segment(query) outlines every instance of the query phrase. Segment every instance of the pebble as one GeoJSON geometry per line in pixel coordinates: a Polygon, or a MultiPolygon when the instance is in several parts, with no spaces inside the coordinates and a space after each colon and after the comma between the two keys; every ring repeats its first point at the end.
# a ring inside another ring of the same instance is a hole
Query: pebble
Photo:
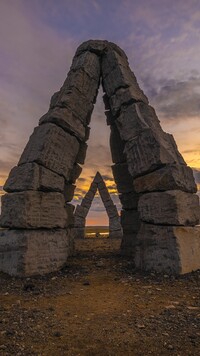
{"type": "Polygon", "coordinates": [[[85,286],[89,286],[90,284],[90,282],[88,281],[84,281],[82,284],[85,286]]]}

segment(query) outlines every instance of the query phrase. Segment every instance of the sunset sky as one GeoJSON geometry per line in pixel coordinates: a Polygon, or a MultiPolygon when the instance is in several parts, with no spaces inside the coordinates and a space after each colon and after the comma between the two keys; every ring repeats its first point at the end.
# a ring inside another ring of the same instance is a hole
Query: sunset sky
{"type": "MultiPolygon", "coordinates": [[[[60,88],[67,75],[73,56],[78,45],[87,39],[105,39],[117,43],[127,54],[130,65],[136,76],[141,87],[149,99],[151,105],[155,108],[164,130],[174,135],[179,149],[186,161],[194,170],[196,179],[200,190],[200,0],[195,0],[55,0],[0,0],[0,128],[0,192],[10,170],[17,163],[21,153],[40,117],[47,111],[51,95],[60,88]]],[[[119,206],[110,167],[111,159],[109,148],[109,128],[106,124],[100,89],[97,103],[92,117],[88,153],[81,177],[77,183],[76,200],[80,202],[87,190],[97,170],[101,172],[111,192],[113,199],[119,206]]],[[[87,220],[88,224],[107,225],[106,215],[99,197],[97,195],[87,220]]]]}

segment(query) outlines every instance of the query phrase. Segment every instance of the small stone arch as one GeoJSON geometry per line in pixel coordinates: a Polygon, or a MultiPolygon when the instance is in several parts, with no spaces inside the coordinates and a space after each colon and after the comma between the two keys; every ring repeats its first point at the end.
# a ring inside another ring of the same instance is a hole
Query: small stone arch
{"type": "Polygon", "coordinates": [[[76,206],[76,209],[74,215],[74,237],[79,238],[85,238],[85,225],[87,216],[93,200],[96,193],[98,190],[103,203],[109,219],[109,238],[122,238],[122,230],[118,213],[116,205],[113,202],[107,188],[105,183],[100,173],[97,172],[92,182],[88,191],[82,200],[81,204],[76,206]]]}
{"type": "Polygon", "coordinates": [[[69,203],[72,199],[76,180],[80,175],[85,158],[87,147],[86,142],[89,136],[89,124],[101,79],[104,92],[105,113],[111,130],[110,145],[113,163],[112,169],[122,205],[121,220],[123,234],[121,250],[123,254],[132,256],[137,268],[144,270],[155,270],[159,272],[186,273],[200,268],[200,235],[199,228],[194,226],[199,223],[199,203],[192,171],[179,153],[173,136],[163,131],[153,108],[149,105],[148,100],[140,88],[134,75],[129,66],[127,56],[120,47],[108,41],[90,40],[79,46],[74,56],[68,76],[60,90],[52,96],[49,111],[40,119],[23,152],[17,166],[12,169],[3,189],[7,192],[2,198],[2,211],[0,219],[0,270],[13,275],[25,276],[36,274],[44,274],[58,269],[64,265],[73,248],[73,206],[69,203]]]}

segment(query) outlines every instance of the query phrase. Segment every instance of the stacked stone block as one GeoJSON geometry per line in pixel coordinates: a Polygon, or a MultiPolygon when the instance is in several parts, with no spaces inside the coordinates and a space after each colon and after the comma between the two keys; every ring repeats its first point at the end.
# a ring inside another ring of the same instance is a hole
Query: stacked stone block
{"type": "Polygon", "coordinates": [[[98,90],[100,77],[100,59],[95,53],[86,52],[75,56],[69,73],[61,89],[52,96],[49,110],[39,121],[39,126],[36,127],[27,144],[17,166],[12,169],[4,187],[7,194],[2,197],[2,211],[0,221],[0,226],[4,229],[0,229],[0,270],[15,275],[22,275],[42,274],[56,270],[63,266],[69,255],[73,253],[74,226],[74,207],[69,203],[73,198],[76,180],[80,174],[82,169],[80,165],[84,164],[87,147],[86,141],[89,137],[89,130],[88,126],[98,90]]]}
{"type": "Polygon", "coordinates": [[[105,183],[100,173],[98,171],[91,184],[89,189],[82,201],[81,205],[77,205],[74,216],[74,220],[75,236],[78,238],[85,238],[85,228],[86,218],[97,190],[99,193],[107,213],[109,220],[109,238],[122,238],[122,233],[118,211],[111,198],[105,183]]]}
{"type": "Polygon", "coordinates": [[[198,224],[200,215],[199,200],[196,191],[196,187],[191,169],[186,164],[183,158],[178,151],[177,147],[172,135],[168,134],[163,131],[153,108],[148,104],[148,100],[139,87],[135,77],[129,68],[127,58],[123,53],[119,54],[113,49],[108,49],[102,60],[103,85],[105,92],[105,97],[107,122],[111,127],[111,152],[113,147],[113,174],[119,191],[123,209],[121,215],[121,221],[123,229],[122,251],[126,254],[132,254],[137,267],[144,270],[150,270],[154,269],[159,272],[167,271],[178,273],[185,273],[185,261],[186,237],[182,240],[181,233],[185,236],[191,234],[188,242],[191,260],[200,258],[200,249],[195,249],[198,245],[197,241],[198,229],[191,228],[198,224]],[[115,138],[120,144],[113,144],[113,133],[117,131],[115,138]],[[195,244],[192,249],[192,240],[195,244]],[[119,146],[121,151],[119,154],[119,146]]]}
{"type": "MultiPolygon", "coordinates": [[[[122,249],[123,253],[132,255],[137,267],[143,270],[155,270],[160,272],[185,273],[200,267],[200,230],[196,226],[199,222],[199,204],[192,172],[178,151],[173,136],[163,131],[154,110],[149,104],[147,98],[139,87],[134,74],[130,69],[126,55],[117,45],[107,41],[97,41],[89,40],[78,47],[68,75],[61,89],[52,96],[49,111],[39,120],[39,126],[35,128],[17,166],[12,169],[4,188],[7,193],[2,199],[2,212],[0,220],[0,270],[19,276],[51,272],[61,267],[72,249],[73,243],[73,207],[70,203],[74,193],[75,183],[81,172],[85,158],[90,129],[89,125],[101,77],[104,93],[105,111],[107,122],[111,129],[110,144],[113,163],[113,172],[122,204],[121,222],[123,230],[122,249]]],[[[79,224],[82,229],[91,200],[88,195],[75,215],[79,216],[79,224]]],[[[109,212],[110,226],[119,226],[115,216],[116,210],[108,200],[105,206],[109,212]]],[[[100,194],[106,203],[106,193],[103,185],[100,194]]]]}

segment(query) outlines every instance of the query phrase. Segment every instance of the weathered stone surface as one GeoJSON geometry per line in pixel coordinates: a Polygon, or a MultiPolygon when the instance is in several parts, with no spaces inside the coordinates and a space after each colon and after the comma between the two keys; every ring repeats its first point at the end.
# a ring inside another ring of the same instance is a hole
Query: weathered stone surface
{"type": "Polygon", "coordinates": [[[109,218],[116,217],[118,216],[118,213],[116,205],[113,204],[112,206],[106,207],[107,214],[109,218]]]}
{"type": "Polygon", "coordinates": [[[197,195],[184,192],[176,190],[171,190],[171,191],[147,193],[141,196],[139,200],[138,207],[138,212],[139,210],[141,220],[146,222],[155,224],[176,225],[189,225],[193,226],[199,224],[200,214],[199,198],[197,195]]]}
{"type": "Polygon", "coordinates": [[[90,186],[89,190],[95,193],[96,193],[98,186],[98,184],[97,183],[93,181],[90,186]]]}
{"type": "Polygon", "coordinates": [[[97,185],[102,182],[102,177],[100,173],[98,172],[97,172],[94,178],[93,182],[97,184],[97,185]]]}
{"type": "Polygon", "coordinates": [[[88,51],[83,53],[82,52],[79,56],[75,55],[74,60],[73,58],[72,64],[70,69],[74,71],[81,70],[81,69],[85,71],[90,77],[96,79],[94,80],[99,81],[100,75],[100,62],[99,57],[95,54],[88,51]]]}
{"type": "Polygon", "coordinates": [[[144,130],[149,128],[148,124],[138,112],[138,105],[136,104],[129,105],[131,106],[121,108],[121,112],[119,116],[116,120],[115,122],[116,124],[122,140],[127,141],[133,139],[139,135],[144,130]]]}
{"type": "Polygon", "coordinates": [[[77,239],[84,239],[85,237],[85,227],[76,227],[72,230],[74,230],[74,238],[77,239]]]}
{"type": "Polygon", "coordinates": [[[123,235],[122,239],[120,252],[122,255],[130,257],[135,255],[137,243],[138,243],[137,237],[137,233],[131,232],[124,232],[123,230],[123,235]]]}
{"type": "Polygon", "coordinates": [[[98,55],[98,56],[102,54],[106,49],[107,51],[107,47],[109,44],[109,42],[105,40],[97,40],[99,41],[93,40],[89,40],[84,42],[77,48],[75,55],[76,56],[78,56],[83,53],[87,51],[92,52],[98,55]]]}
{"type": "Polygon", "coordinates": [[[117,239],[121,239],[122,237],[122,230],[110,230],[109,233],[109,238],[117,239]]]}
{"type": "Polygon", "coordinates": [[[111,96],[109,102],[111,111],[114,117],[119,114],[121,109],[122,109],[124,114],[124,110],[129,111],[129,107],[126,106],[129,105],[132,103],[134,103],[142,100],[146,103],[148,103],[148,99],[145,97],[144,99],[144,95],[143,93],[141,98],[141,92],[137,91],[135,91],[135,87],[131,86],[127,88],[120,88],[116,91],[114,95],[111,96]]]}
{"type": "Polygon", "coordinates": [[[90,190],[86,193],[85,198],[91,201],[92,203],[92,199],[93,200],[96,193],[94,190],[92,190],[88,189],[90,190]]]}
{"type": "Polygon", "coordinates": [[[123,209],[128,210],[137,209],[139,199],[140,195],[137,193],[133,191],[128,193],[123,193],[119,195],[119,198],[121,202],[122,206],[123,209]]]}
{"type": "Polygon", "coordinates": [[[79,149],[79,144],[76,138],[67,133],[62,129],[53,124],[46,124],[35,128],[33,133],[30,138],[28,143],[25,148],[19,161],[19,165],[30,162],[36,162],[53,171],[64,176],[68,180],[72,168],[79,149]]]}
{"type": "Polygon", "coordinates": [[[74,227],[76,227],[85,228],[85,224],[86,220],[84,217],[79,216],[75,214],[74,215],[74,227]]]}
{"type": "Polygon", "coordinates": [[[37,191],[29,191],[25,192],[22,192],[5,194],[2,198],[2,208],[0,220],[0,226],[10,228],[19,228],[24,229],[31,228],[29,229],[46,228],[50,229],[53,228],[63,228],[67,225],[67,221],[68,217],[64,205],[64,197],[61,193],[55,192],[51,192],[45,193],[37,191]]]}
{"type": "Polygon", "coordinates": [[[108,126],[111,125],[115,125],[115,119],[110,110],[107,110],[104,112],[106,117],[106,122],[108,126]]]}
{"type": "Polygon", "coordinates": [[[72,168],[70,172],[69,178],[69,182],[74,184],[80,175],[82,171],[82,167],[80,166],[76,163],[75,163],[72,168]]]}
{"type": "Polygon", "coordinates": [[[121,213],[121,224],[124,233],[128,233],[128,234],[133,232],[135,233],[139,230],[141,222],[140,221],[139,214],[137,210],[122,210],[121,213]]]}
{"type": "Polygon", "coordinates": [[[154,134],[152,130],[146,129],[139,135],[130,141],[126,142],[125,149],[126,156],[130,174],[135,177],[148,173],[167,164],[171,164],[175,163],[180,164],[185,164],[184,160],[175,147],[173,138],[171,135],[164,133],[165,137],[162,138],[162,142],[158,142],[157,138],[154,134]]]}
{"type": "Polygon", "coordinates": [[[67,226],[69,227],[73,226],[75,221],[74,216],[74,212],[75,206],[71,204],[65,204],[65,208],[67,213],[67,226]]]}
{"type": "Polygon", "coordinates": [[[88,147],[87,144],[82,142],[80,145],[80,147],[76,158],[76,162],[80,164],[84,164],[86,156],[87,148],[88,147]]]}
{"type": "Polygon", "coordinates": [[[176,190],[181,190],[187,192],[194,193],[198,190],[194,180],[193,173],[191,168],[185,165],[169,164],[163,167],[143,176],[136,178],[133,183],[135,189],[138,193],[155,191],[176,190]]]}
{"type": "Polygon", "coordinates": [[[90,208],[92,203],[92,200],[86,199],[88,198],[83,198],[81,203],[81,207],[82,206],[87,209],[88,209],[88,212],[90,208]]]}
{"type": "Polygon", "coordinates": [[[124,151],[125,144],[124,143],[121,138],[118,130],[116,126],[117,125],[111,125],[110,128],[111,128],[110,139],[110,146],[112,159],[113,163],[121,163],[126,162],[126,157],[124,151]]]}
{"type": "Polygon", "coordinates": [[[89,51],[95,53],[99,56],[101,56],[109,50],[107,49],[113,50],[119,54],[121,56],[127,57],[124,51],[118,46],[115,43],[109,42],[106,40],[89,40],[87,41],[82,43],[78,48],[75,54],[75,55],[79,55],[86,51],[89,51]]]}
{"type": "Polygon", "coordinates": [[[111,197],[110,199],[110,195],[107,189],[108,188],[99,190],[99,193],[101,198],[104,203],[105,208],[111,200],[112,203],[111,197]]]}
{"type": "Polygon", "coordinates": [[[27,163],[20,166],[15,167],[11,170],[8,178],[4,186],[4,190],[8,192],[17,192],[29,190],[55,191],[62,192],[64,191],[64,178],[50,170],[36,163],[27,163]]]}
{"type": "Polygon", "coordinates": [[[106,51],[102,58],[102,69],[103,77],[106,77],[112,70],[120,65],[121,66],[126,68],[129,66],[127,58],[125,54],[123,53],[118,53],[114,50],[110,50],[106,51]]]}
{"type": "Polygon", "coordinates": [[[111,166],[115,182],[116,183],[118,192],[123,193],[127,193],[133,191],[133,179],[130,174],[128,170],[128,167],[126,163],[119,163],[121,164],[116,164],[112,166],[111,166]]]}
{"type": "Polygon", "coordinates": [[[78,216],[82,218],[86,218],[86,217],[88,213],[88,209],[83,206],[79,205],[77,205],[76,208],[75,212],[75,216],[78,216]]]}
{"type": "Polygon", "coordinates": [[[0,270],[5,273],[15,276],[25,277],[39,274],[41,275],[55,271],[64,266],[68,257],[72,252],[73,245],[72,244],[72,233],[65,229],[41,230],[14,230],[2,229],[0,232],[0,270]]]}
{"type": "Polygon", "coordinates": [[[137,235],[138,245],[137,250],[136,248],[135,263],[137,268],[148,271],[155,271],[163,273],[180,274],[188,273],[196,270],[200,268],[200,227],[185,227],[165,226],[161,226],[146,224],[142,224],[139,234],[137,235]]]}
{"type": "Polygon", "coordinates": [[[55,124],[59,126],[64,130],[74,135],[79,139],[84,141],[88,140],[87,139],[86,129],[80,119],[75,117],[71,110],[69,108],[65,108],[55,107],[54,109],[50,109],[47,113],[40,118],[39,123],[40,124],[51,123],[55,124]]]}
{"type": "Polygon", "coordinates": [[[121,229],[121,226],[119,217],[115,217],[117,216],[113,217],[109,217],[109,230],[111,229],[112,231],[116,230],[116,231],[121,229]]]}
{"type": "Polygon", "coordinates": [[[53,109],[57,107],[63,108],[67,108],[72,111],[72,112],[76,117],[80,119],[84,126],[88,125],[90,121],[92,112],[94,107],[92,103],[88,101],[87,100],[76,88],[75,88],[67,90],[61,89],[54,99],[51,103],[50,109],[53,109]]]}
{"type": "Polygon", "coordinates": [[[84,69],[78,69],[80,70],[73,71],[71,70],[68,74],[67,78],[65,81],[63,85],[62,90],[70,90],[74,88],[75,87],[81,94],[85,96],[85,97],[88,101],[93,103],[96,101],[96,97],[98,92],[99,82],[99,78],[94,79],[87,74],[84,69]]]}
{"type": "Polygon", "coordinates": [[[134,91],[134,97],[136,101],[142,101],[148,104],[148,100],[141,89],[140,89],[135,76],[133,72],[131,71],[129,67],[119,66],[118,66],[112,70],[105,78],[104,75],[104,71],[103,74],[103,82],[102,84],[108,97],[110,97],[115,93],[117,89],[122,88],[132,87],[134,91]]]}
{"type": "Polygon", "coordinates": [[[72,184],[65,183],[64,190],[64,197],[66,202],[70,202],[73,199],[74,193],[76,186],[72,184]]]}

